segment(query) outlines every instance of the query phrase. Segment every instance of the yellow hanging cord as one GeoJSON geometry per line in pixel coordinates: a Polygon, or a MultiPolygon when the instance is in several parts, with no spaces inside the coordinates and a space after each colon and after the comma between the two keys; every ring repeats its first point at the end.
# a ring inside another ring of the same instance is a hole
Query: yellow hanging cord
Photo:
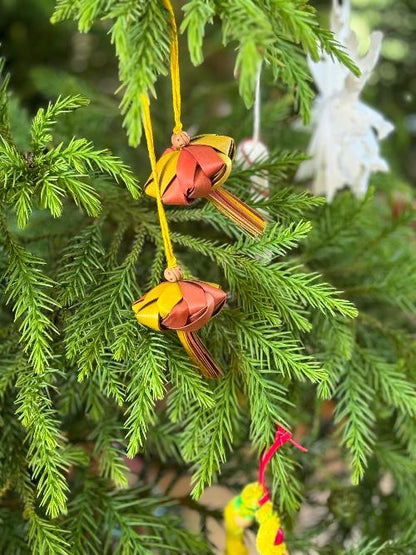
{"type": "Polygon", "coordinates": [[[167,268],[170,269],[177,267],[177,261],[173,251],[170,235],[170,232],[163,204],[161,194],[155,151],[149,101],[147,95],[141,93],[141,100],[143,111],[143,123],[149,158],[150,162],[157,195],[156,198],[161,231],[163,240],[167,264],[167,268]]]}
{"type": "Polygon", "coordinates": [[[170,57],[170,66],[172,86],[172,95],[175,124],[173,131],[174,134],[180,133],[183,127],[181,120],[181,96],[180,83],[179,60],[178,32],[174,12],[170,0],[163,0],[163,2],[170,15],[171,36],[170,57]]]}

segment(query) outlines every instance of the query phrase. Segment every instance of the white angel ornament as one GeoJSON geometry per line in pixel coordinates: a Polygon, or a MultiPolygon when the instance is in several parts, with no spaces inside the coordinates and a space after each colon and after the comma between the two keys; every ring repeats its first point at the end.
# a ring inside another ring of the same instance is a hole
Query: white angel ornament
{"type": "Polygon", "coordinates": [[[362,72],[359,77],[355,77],[348,68],[325,53],[319,62],[308,61],[311,71],[319,92],[312,110],[312,125],[313,133],[308,149],[311,158],[301,164],[296,177],[300,180],[313,178],[312,188],[314,193],[326,196],[330,202],[338,191],[346,186],[350,187],[356,196],[361,197],[366,193],[371,173],[378,171],[388,172],[388,163],[380,155],[379,140],[385,138],[395,127],[377,111],[361,101],[359,97],[378,60],[382,42],[382,33],[378,31],[371,33],[369,51],[364,57],[358,57],[358,41],[356,35],[350,28],[350,0],[333,0],[331,16],[331,29],[339,42],[344,45],[348,53],[362,72]]]}

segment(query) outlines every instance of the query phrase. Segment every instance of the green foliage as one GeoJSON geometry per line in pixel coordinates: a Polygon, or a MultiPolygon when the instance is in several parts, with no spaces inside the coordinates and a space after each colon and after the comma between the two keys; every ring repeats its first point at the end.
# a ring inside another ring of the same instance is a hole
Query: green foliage
{"type": "Polygon", "coordinates": [[[116,157],[106,150],[96,150],[90,141],[83,139],[71,139],[67,145],[60,143],[56,146],[50,146],[53,139],[51,133],[58,117],[86,105],[89,101],[79,95],[59,99],[55,102],[49,104],[47,110],[39,109],[32,122],[31,131],[31,152],[20,152],[15,144],[5,136],[0,136],[0,175],[3,182],[8,184],[0,194],[0,202],[13,207],[16,213],[18,225],[22,228],[26,226],[35,201],[41,209],[48,209],[55,218],[62,214],[64,201],[68,196],[89,215],[97,216],[102,209],[98,191],[93,185],[95,178],[100,175],[108,176],[117,183],[124,183],[134,198],[138,197],[137,182],[129,169],[116,157]],[[91,183],[85,180],[87,175],[91,183]]]}
{"type": "MultiPolygon", "coordinates": [[[[333,55],[357,74],[359,69],[334,39],[332,33],[319,26],[314,8],[304,1],[263,0],[259,3],[252,0],[239,0],[231,3],[219,0],[190,0],[183,5],[184,17],[181,27],[182,32],[187,32],[189,50],[192,62],[197,65],[203,62],[203,42],[206,25],[212,22],[216,15],[221,19],[223,44],[238,43],[235,71],[239,78],[239,91],[247,106],[252,105],[259,64],[264,61],[270,64],[275,81],[284,83],[293,93],[298,102],[301,115],[307,121],[310,115],[310,104],[313,94],[305,61],[305,52],[318,60],[321,49],[333,55]]],[[[119,61],[119,77],[123,93],[120,108],[131,146],[135,146],[140,142],[142,131],[140,94],[155,94],[155,84],[158,76],[167,74],[169,65],[169,21],[166,10],[160,0],[151,0],[135,2],[113,0],[105,2],[98,0],[58,0],[52,19],[53,23],[71,19],[77,20],[80,32],[88,32],[95,21],[111,21],[110,35],[119,61]]]]}
{"type": "Polygon", "coordinates": [[[9,303],[13,303],[14,318],[19,322],[20,341],[24,344],[24,351],[28,356],[28,360],[36,372],[41,372],[45,369],[52,354],[51,344],[52,334],[57,333],[57,328],[47,315],[58,305],[45,291],[53,286],[53,281],[39,269],[45,262],[41,259],[31,254],[15,241],[7,229],[4,218],[0,222],[3,243],[8,256],[8,266],[6,272],[8,282],[5,291],[9,303]]]}
{"type": "Polygon", "coordinates": [[[141,134],[141,111],[140,94],[155,94],[155,81],[160,74],[166,74],[169,61],[169,33],[167,12],[162,3],[157,0],[151,0],[136,2],[123,2],[115,1],[109,2],[82,0],[74,2],[70,0],[59,0],[52,19],[53,23],[71,18],[77,19],[80,32],[88,32],[96,19],[113,20],[110,34],[119,62],[119,76],[123,92],[123,98],[120,105],[120,110],[124,117],[124,125],[128,133],[130,145],[136,146],[140,142],[141,134]]]}
{"type": "MultiPolygon", "coordinates": [[[[267,213],[268,225],[261,239],[242,238],[239,230],[207,204],[167,209],[176,252],[186,276],[218,283],[229,292],[225,308],[199,334],[225,372],[218,382],[203,379],[184,352],[174,333],[159,334],[137,325],[130,303],[162,279],[165,262],[154,200],[141,198],[134,172],[146,179],[149,172],[145,149],[129,150],[118,119],[115,97],[117,60],[122,114],[130,145],[138,144],[141,134],[140,94],[158,95],[158,110],[153,110],[157,147],[164,145],[172,125],[169,78],[157,79],[167,73],[169,61],[169,18],[161,0],[59,0],[52,21],[77,20],[79,31],[92,35],[80,38],[71,24],[49,28],[56,38],[41,62],[56,53],[58,64],[26,70],[25,87],[12,78],[14,93],[8,93],[8,77],[0,84],[0,293],[0,421],[2,425],[0,448],[0,551],[6,553],[84,554],[137,553],[212,553],[209,542],[182,528],[183,509],[197,511],[204,536],[212,518],[220,522],[222,513],[203,504],[203,489],[216,482],[235,491],[256,476],[258,456],[272,441],[277,422],[293,429],[310,452],[307,456],[286,445],[273,460],[267,479],[282,517],[290,549],[305,553],[414,553],[416,427],[414,316],[416,305],[414,215],[409,209],[394,219],[384,194],[358,201],[344,192],[329,205],[292,185],[293,174],[305,155],[293,150],[291,107],[295,97],[306,120],[312,92],[304,55],[318,57],[322,48],[356,70],[307,2],[278,0],[184,1],[181,31],[186,33],[192,62],[200,65],[206,55],[203,77],[197,68],[186,74],[186,55],[181,50],[182,78],[188,120],[201,126],[214,119],[219,131],[242,139],[251,127],[231,80],[233,63],[237,66],[240,94],[250,105],[259,62],[263,61],[263,133],[268,144],[280,143],[267,160],[244,169],[236,164],[226,186],[251,205],[267,213]],[[250,196],[251,178],[261,175],[270,181],[270,197],[254,202],[250,196]],[[301,532],[293,524],[302,501],[316,514],[301,532]],[[236,58],[224,56],[224,44],[236,50],[236,58]],[[46,98],[46,108],[35,111],[41,98],[46,98]],[[110,143],[120,158],[106,150],[110,143]]],[[[29,37],[38,13],[39,0],[30,0],[29,37]]],[[[11,59],[11,74],[17,74],[16,57],[11,59]]]]}

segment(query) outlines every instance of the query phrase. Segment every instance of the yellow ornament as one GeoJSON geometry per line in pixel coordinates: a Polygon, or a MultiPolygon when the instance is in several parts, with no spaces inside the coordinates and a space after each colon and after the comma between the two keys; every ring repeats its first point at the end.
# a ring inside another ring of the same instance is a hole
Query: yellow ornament
{"type": "Polygon", "coordinates": [[[275,436],[275,441],[260,460],[258,481],[245,486],[240,495],[233,498],[227,505],[224,512],[224,517],[226,533],[226,546],[225,555],[248,555],[248,550],[244,542],[244,535],[245,529],[251,526],[256,521],[259,525],[256,540],[256,545],[259,555],[290,555],[284,540],[284,534],[280,524],[280,519],[270,500],[270,494],[265,484],[265,472],[268,464],[274,454],[282,445],[288,441],[301,450],[306,451],[303,447],[296,443],[289,432],[278,426],[275,436]]]}

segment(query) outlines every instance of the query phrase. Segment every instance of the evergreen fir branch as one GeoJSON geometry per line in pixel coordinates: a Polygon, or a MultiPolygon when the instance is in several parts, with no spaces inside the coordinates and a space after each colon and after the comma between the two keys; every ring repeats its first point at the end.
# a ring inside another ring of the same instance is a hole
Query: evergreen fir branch
{"type": "Polygon", "coordinates": [[[7,394],[14,384],[18,370],[19,366],[16,362],[15,358],[6,358],[0,357],[0,399],[4,399],[5,395],[7,394]]]}
{"type": "Polygon", "coordinates": [[[411,455],[413,459],[416,455],[416,423],[415,419],[407,414],[399,413],[394,426],[395,437],[399,438],[402,444],[404,444],[411,455]]]}
{"type": "Polygon", "coordinates": [[[63,98],[59,97],[54,103],[50,102],[46,110],[40,108],[34,118],[32,124],[31,134],[32,138],[32,146],[34,154],[39,154],[47,145],[52,139],[51,131],[56,122],[56,120],[60,115],[65,114],[89,104],[89,100],[81,95],[75,95],[73,96],[68,96],[63,98]]]}
{"type": "Polygon", "coordinates": [[[23,228],[27,223],[35,200],[38,200],[40,207],[49,210],[54,217],[62,216],[63,202],[67,194],[71,196],[77,206],[82,206],[90,216],[97,216],[101,209],[101,204],[97,190],[90,184],[86,182],[86,178],[93,179],[98,175],[107,175],[118,184],[123,183],[135,199],[139,196],[137,181],[128,167],[119,159],[106,150],[96,150],[91,142],[84,139],[72,139],[66,147],[63,143],[46,151],[43,145],[52,140],[51,130],[58,116],[85,103],[84,97],[75,96],[57,100],[55,104],[50,104],[45,112],[39,110],[33,121],[32,129],[33,141],[33,152],[21,154],[15,145],[6,141],[4,137],[0,137],[0,177],[4,182],[4,187],[0,194],[0,200],[13,205],[17,215],[18,225],[23,228]]]}
{"type": "Polygon", "coordinates": [[[122,323],[121,319],[122,311],[125,307],[131,305],[132,297],[137,288],[135,275],[136,271],[135,267],[144,243],[145,233],[143,229],[138,229],[131,251],[121,265],[108,271],[103,277],[102,281],[77,308],[76,312],[69,317],[66,332],[67,353],[69,358],[77,361],[80,371],[80,379],[86,378],[100,363],[107,347],[113,343],[113,328],[122,323]]]}
{"type": "Polygon", "coordinates": [[[112,360],[109,356],[103,356],[100,366],[97,369],[97,378],[101,391],[108,397],[112,397],[120,407],[122,406],[125,398],[125,385],[123,381],[125,370],[125,368],[123,364],[117,361],[112,360]]]}
{"type": "Polygon", "coordinates": [[[241,352],[238,355],[241,377],[250,407],[250,437],[253,444],[263,449],[268,443],[271,435],[275,429],[277,422],[284,426],[287,426],[285,409],[290,403],[287,398],[287,389],[284,385],[277,382],[273,370],[268,368],[264,369],[263,363],[253,356],[248,356],[241,352]]]}
{"type": "Polygon", "coordinates": [[[326,372],[318,366],[317,362],[310,357],[302,353],[300,345],[294,340],[288,332],[276,330],[269,325],[267,321],[262,322],[239,317],[234,319],[235,331],[242,347],[248,351],[252,359],[258,361],[258,364],[267,366],[269,371],[276,370],[285,377],[302,381],[306,379],[314,383],[318,382],[326,378],[326,372]]]}
{"type": "Polygon", "coordinates": [[[337,389],[336,394],[338,401],[335,412],[335,422],[340,425],[343,437],[342,442],[352,454],[352,480],[355,485],[362,479],[367,463],[368,457],[372,451],[372,446],[375,439],[373,429],[375,417],[371,407],[373,392],[368,381],[366,374],[359,361],[354,360],[345,365],[344,374],[337,389]]]}
{"type": "Polygon", "coordinates": [[[33,512],[30,517],[29,534],[29,542],[32,549],[32,553],[36,553],[48,555],[67,555],[70,547],[68,540],[68,536],[67,532],[54,523],[40,516],[33,512]]]}
{"type": "MultiPolygon", "coordinates": [[[[179,524],[178,519],[169,511],[175,504],[165,497],[155,495],[153,491],[150,496],[149,490],[142,487],[135,487],[128,491],[118,492],[113,492],[108,495],[108,506],[106,522],[106,533],[108,537],[114,529],[121,531],[113,551],[118,554],[135,553],[149,555],[157,550],[163,553],[179,553],[185,555],[192,555],[196,553],[208,554],[212,551],[201,538],[184,530],[179,524]]],[[[114,543],[114,537],[111,537],[112,543],[114,543]]]]}
{"type": "Polygon", "coordinates": [[[17,396],[16,400],[17,408],[16,412],[22,424],[28,433],[29,450],[27,455],[32,473],[32,477],[37,483],[37,496],[40,501],[40,506],[44,507],[47,515],[54,518],[61,514],[66,513],[66,500],[69,489],[64,473],[68,467],[68,463],[65,458],[63,450],[63,437],[59,429],[59,424],[52,406],[49,390],[53,372],[39,376],[34,375],[29,366],[24,366],[20,370],[16,384],[17,396]]]}
{"type": "Polygon", "coordinates": [[[0,218],[0,225],[2,232],[2,240],[7,251],[9,259],[7,271],[8,283],[6,288],[7,300],[13,303],[14,318],[19,321],[20,338],[24,345],[24,351],[28,356],[28,361],[36,372],[44,371],[52,355],[51,337],[59,331],[48,316],[47,313],[52,311],[58,305],[44,290],[53,287],[54,283],[40,270],[40,266],[44,264],[43,260],[26,251],[9,233],[5,221],[0,218]]]}
{"type": "MultiPolygon", "coordinates": [[[[414,219],[410,211],[392,219],[386,183],[377,197],[357,201],[350,193],[340,192],[329,206],[305,192],[287,187],[303,154],[279,152],[245,170],[236,164],[227,184],[242,200],[271,215],[265,233],[257,239],[241,238],[241,230],[207,203],[188,209],[168,209],[168,218],[179,230],[172,235],[184,275],[218,282],[229,293],[226,306],[199,334],[226,373],[218,382],[203,380],[172,333],[160,334],[138,326],[130,306],[136,295],[161,281],[165,262],[154,202],[131,202],[139,196],[137,181],[125,163],[86,139],[72,139],[72,118],[59,118],[85,100],[63,96],[35,115],[30,146],[30,123],[20,102],[7,91],[7,76],[0,84],[0,201],[8,218],[16,212],[19,231],[0,235],[0,291],[12,305],[0,307],[0,387],[2,435],[0,450],[0,520],[11,541],[0,539],[0,551],[31,553],[209,553],[213,550],[202,539],[183,530],[174,513],[181,513],[182,506],[198,511],[204,533],[209,519],[221,516],[184,495],[179,505],[155,493],[155,484],[126,488],[123,436],[127,435],[131,455],[143,450],[145,463],[156,463],[158,478],[173,475],[167,493],[192,466],[195,497],[221,472],[221,484],[227,487],[254,475],[258,454],[271,444],[277,422],[309,430],[302,443],[310,436],[323,456],[305,459],[295,449],[283,448],[272,460],[267,480],[288,532],[288,543],[297,550],[362,553],[413,553],[415,530],[415,367],[414,321],[416,281],[414,219]],[[317,520],[291,545],[291,524],[303,489],[308,503],[320,510],[317,520]],[[341,482],[345,468],[332,433],[333,410],[347,456],[352,456],[353,482],[365,476],[357,489],[341,482]],[[272,197],[254,203],[250,190],[254,175],[268,178],[272,197]],[[45,260],[52,269],[55,283],[40,269],[45,260]],[[394,491],[384,491],[386,474],[394,479],[394,491]],[[21,322],[22,345],[12,312],[21,322]],[[353,299],[361,311],[355,322],[356,310],[346,299],[353,299]],[[328,490],[329,500],[314,494],[328,490]],[[319,398],[333,397],[333,402],[323,404],[319,398]],[[385,528],[386,517],[390,523],[388,540],[385,528]]],[[[324,51],[353,72],[358,70],[331,33],[320,27],[316,11],[306,0],[185,0],[182,5],[185,16],[181,29],[186,33],[193,63],[202,62],[207,25],[215,21],[217,32],[209,37],[210,51],[215,53],[219,34],[236,51],[239,86],[246,103],[252,102],[259,62],[285,92],[277,104],[273,97],[262,110],[266,138],[284,127],[289,143],[292,99],[307,120],[313,93],[305,55],[317,59],[324,51]]],[[[139,142],[141,131],[140,94],[170,96],[170,79],[156,80],[169,69],[170,18],[162,0],[58,0],[53,20],[74,19],[81,32],[109,30],[118,57],[123,115],[131,144],[139,142]]],[[[98,101],[92,112],[86,111],[83,126],[87,135],[122,149],[116,133],[116,100],[51,69],[33,83],[43,96],[82,90],[98,101]]],[[[222,133],[231,128],[241,137],[251,124],[237,107],[223,122],[222,133]]],[[[210,114],[198,102],[208,91],[191,85],[195,108],[191,120],[209,123],[210,114]]],[[[229,83],[216,91],[234,105],[236,89],[229,83]]],[[[154,118],[161,132],[169,124],[169,111],[154,118]]],[[[151,477],[145,468],[134,480],[148,482],[151,477]]],[[[109,58],[101,43],[99,57],[109,58]]]]}
{"type": "Polygon", "coordinates": [[[341,253],[343,263],[350,263],[352,248],[358,241],[361,248],[363,243],[363,234],[367,235],[369,227],[368,223],[372,220],[373,206],[373,190],[370,189],[362,200],[357,200],[349,191],[338,194],[330,205],[326,204],[317,212],[312,231],[305,246],[303,261],[313,260],[325,265],[330,268],[334,260],[338,260],[341,253]],[[349,222],[348,226],[344,225],[345,220],[349,222]]]}
{"type": "Polygon", "coordinates": [[[77,169],[70,165],[69,160],[62,154],[62,144],[56,148],[49,151],[40,158],[44,159],[37,162],[42,166],[42,162],[46,162],[46,169],[38,175],[37,184],[40,188],[40,199],[42,208],[49,208],[53,216],[57,217],[61,216],[63,204],[59,197],[63,197],[65,192],[69,193],[76,205],[82,207],[88,215],[97,217],[101,210],[101,204],[98,193],[93,186],[84,181],[86,174],[85,170],[81,172],[77,169]]]}
{"type": "Polygon", "coordinates": [[[143,446],[146,440],[148,427],[154,422],[154,406],[156,401],[164,398],[165,392],[165,375],[167,360],[165,349],[167,345],[160,334],[149,332],[143,332],[142,341],[137,347],[137,354],[130,367],[130,382],[128,386],[126,401],[128,405],[126,412],[127,416],[125,426],[127,430],[128,446],[127,455],[133,458],[143,446]]]}
{"type": "Polygon", "coordinates": [[[110,347],[114,359],[117,361],[127,360],[135,356],[137,345],[141,342],[141,337],[135,316],[131,309],[126,309],[121,312],[121,323],[113,327],[114,337],[114,341],[110,347]]]}
{"type": "MultiPolygon", "coordinates": [[[[27,538],[32,553],[43,553],[46,555],[67,555],[67,551],[69,547],[67,531],[60,527],[58,523],[45,518],[37,513],[35,509],[35,497],[32,483],[25,467],[21,467],[16,474],[16,489],[24,505],[23,517],[28,520],[27,538]]],[[[24,461],[16,460],[17,466],[24,461]]]]}
{"type": "MultiPolygon", "coordinates": [[[[302,305],[306,302],[318,310],[332,314],[338,313],[345,316],[354,317],[357,313],[351,303],[343,299],[337,298],[337,291],[326,283],[316,283],[319,275],[298,272],[298,268],[284,263],[270,264],[266,266],[264,262],[256,260],[243,255],[232,245],[219,248],[219,244],[189,236],[173,233],[172,240],[212,259],[221,266],[228,280],[231,290],[235,291],[245,311],[250,313],[261,312],[267,304],[277,307],[283,317],[290,326],[307,331],[310,326],[302,317],[299,307],[299,301],[302,305]]],[[[270,242],[267,249],[274,253],[279,254],[279,242],[270,242]]],[[[284,239],[288,241],[290,233],[284,239]]]]}
{"type": "MultiPolygon", "coordinates": [[[[79,376],[77,376],[78,380],[74,380],[74,386],[76,387],[81,398],[77,399],[79,408],[88,415],[88,418],[93,420],[93,422],[98,422],[106,417],[109,411],[111,412],[115,409],[113,403],[110,403],[104,392],[100,390],[101,382],[98,369],[86,382],[80,381],[79,376]]],[[[106,362],[105,357],[104,360],[106,362]]]]}
{"type": "MultiPolygon", "coordinates": [[[[257,3],[252,0],[237,0],[231,4],[221,0],[205,2],[191,0],[184,5],[185,16],[181,29],[188,34],[188,43],[192,61],[198,65],[202,60],[202,42],[206,25],[217,15],[221,18],[224,44],[237,41],[236,72],[239,76],[240,93],[248,107],[252,104],[258,68],[262,58],[271,61],[276,80],[280,77],[298,97],[301,113],[306,121],[309,117],[309,105],[313,95],[303,53],[309,54],[318,60],[321,48],[331,54],[357,74],[359,70],[343,49],[335,40],[332,33],[323,29],[318,25],[314,10],[303,1],[295,2],[276,0],[267,0],[257,3]]],[[[52,18],[53,23],[71,18],[78,21],[78,29],[86,33],[97,19],[114,19],[111,36],[119,62],[119,76],[124,94],[120,107],[131,146],[140,143],[142,114],[139,99],[141,94],[153,93],[157,76],[167,73],[169,46],[169,35],[166,9],[156,0],[140,3],[93,0],[95,1],[78,0],[76,4],[63,0],[59,0],[52,18]]]]}
{"type": "Polygon", "coordinates": [[[319,59],[321,48],[335,57],[355,74],[359,75],[359,69],[353,60],[349,58],[342,46],[335,40],[332,33],[318,26],[314,9],[303,1],[296,2],[277,0],[264,0],[256,4],[250,0],[239,0],[231,5],[227,2],[217,1],[218,13],[222,19],[224,44],[234,40],[239,42],[236,64],[236,71],[239,75],[240,94],[248,106],[252,104],[258,65],[263,57],[271,62],[275,78],[281,78],[295,93],[299,101],[301,115],[308,121],[310,113],[310,104],[313,94],[310,84],[310,75],[306,68],[304,53],[310,54],[315,60],[319,59]]]}
{"type": "Polygon", "coordinates": [[[238,392],[237,377],[234,368],[230,370],[217,386],[215,393],[215,407],[211,409],[199,407],[190,407],[189,414],[182,437],[181,450],[185,460],[193,463],[193,474],[192,481],[193,485],[192,498],[199,498],[206,486],[211,484],[213,478],[219,470],[221,463],[225,462],[228,450],[232,448],[240,415],[240,411],[237,398],[238,392]]]}
{"type": "Polygon", "coordinates": [[[315,94],[312,88],[312,80],[308,69],[306,65],[304,54],[300,47],[294,47],[294,45],[283,37],[279,37],[276,42],[276,46],[270,49],[266,59],[271,64],[274,78],[277,82],[282,81],[286,84],[289,90],[292,94],[297,108],[305,124],[309,123],[310,119],[310,112],[311,104],[315,94]]]}
{"type": "Polygon", "coordinates": [[[369,369],[374,377],[374,382],[375,390],[379,391],[385,403],[389,406],[397,408],[401,412],[410,416],[414,416],[416,412],[416,389],[409,380],[408,376],[404,373],[400,363],[396,365],[387,363],[386,361],[367,352],[364,355],[369,365],[369,369]]]}
{"type": "Polygon", "coordinates": [[[234,239],[239,239],[241,235],[237,226],[228,218],[219,214],[217,210],[209,203],[207,203],[201,208],[196,208],[192,207],[188,209],[184,208],[176,210],[169,210],[169,221],[176,223],[184,223],[197,221],[204,225],[208,225],[214,229],[225,234],[227,236],[234,239]]]}
{"type": "Polygon", "coordinates": [[[117,222],[115,231],[112,235],[111,241],[107,249],[106,266],[107,269],[116,266],[118,263],[118,258],[120,247],[122,246],[124,237],[129,226],[127,222],[123,221],[124,222],[117,222]]]}
{"type": "Polygon", "coordinates": [[[264,0],[269,12],[269,14],[280,27],[285,35],[292,37],[295,43],[301,43],[304,51],[310,55],[315,61],[319,61],[322,49],[330,54],[341,63],[349,68],[354,75],[358,76],[360,71],[354,60],[351,59],[346,52],[345,48],[336,41],[332,32],[319,26],[316,17],[316,10],[302,0],[291,1],[285,0],[264,0]]]}
{"type": "Polygon", "coordinates": [[[318,384],[318,396],[322,399],[329,399],[334,396],[335,388],[340,376],[343,372],[345,362],[351,360],[353,353],[356,339],[354,322],[349,321],[345,318],[334,317],[329,320],[321,314],[317,313],[314,320],[312,329],[315,343],[321,350],[313,355],[323,364],[326,375],[324,379],[318,384]]]}
{"type": "Polygon", "coordinates": [[[27,527],[25,522],[21,516],[16,514],[16,511],[3,507],[0,510],[0,520],[2,528],[2,533],[0,537],[0,553],[9,553],[19,555],[30,555],[31,553],[27,540],[26,529],[27,527]]]}
{"type": "Polygon", "coordinates": [[[210,241],[176,233],[172,233],[172,240],[200,254],[207,256],[216,262],[223,270],[229,284],[230,290],[235,293],[238,301],[246,313],[253,314],[260,313],[269,320],[271,325],[279,326],[280,322],[279,316],[285,320],[289,326],[305,331],[310,330],[310,324],[301,312],[298,305],[282,295],[278,288],[274,288],[274,272],[271,265],[267,266],[263,262],[235,253],[227,253],[227,246],[221,246],[210,241]]]}
{"type": "Polygon", "coordinates": [[[274,265],[274,271],[279,270],[276,274],[276,283],[290,295],[290,291],[296,291],[295,295],[298,295],[299,300],[304,299],[313,307],[321,311],[333,315],[338,314],[346,317],[353,318],[357,316],[358,312],[351,302],[347,300],[337,297],[341,293],[327,283],[316,283],[320,276],[314,273],[303,273],[297,272],[297,268],[283,263],[274,265]]]}
{"type": "Polygon", "coordinates": [[[93,555],[102,555],[101,541],[99,535],[103,520],[102,515],[102,498],[103,492],[100,482],[87,477],[84,481],[82,491],[78,492],[71,501],[68,506],[68,513],[67,526],[71,535],[71,552],[74,555],[83,555],[87,553],[93,555]]]}
{"type": "Polygon", "coordinates": [[[165,255],[163,242],[159,234],[155,235],[152,236],[156,244],[156,248],[151,268],[150,275],[147,285],[146,289],[149,289],[159,284],[162,278],[165,267],[165,255]]]}
{"type": "Polygon", "coordinates": [[[8,99],[8,87],[10,79],[10,74],[3,75],[4,71],[5,59],[0,57],[0,137],[3,137],[7,142],[11,142],[11,131],[9,118],[8,99]]]}
{"type": "Polygon", "coordinates": [[[127,131],[130,145],[135,146],[141,141],[141,118],[142,120],[140,94],[155,94],[154,86],[158,75],[167,73],[169,53],[169,34],[167,22],[167,12],[157,0],[151,0],[141,4],[139,9],[132,7],[122,15],[118,15],[111,31],[111,40],[114,45],[119,62],[119,76],[125,93],[119,107],[124,118],[124,125],[127,131]]]}
{"type": "MultiPolygon", "coordinates": [[[[63,207],[62,197],[63,199],[65,192],[59,185],[56,180],[55,176],[44,176],[41,182],[40,195],[40,206],[45,209],[49,209],[53,217],[57,217],[61,216],[63,207]]],[[[94,209],[94,214],[98,213],[94,209]]],[[[25,226],[27,222],[26,220],[25,226]]]]}
{"type": "Polygon", "coordinates": [[[416,313],[416,297],[414,283],[409,277],[415,275],[416,267],[416,260],[409,259],[408,254],[405,252],[398,254],[394,267],[385,262],[379,266],[372,267],[368,272],[366,282],[346,288],[347,293],[366,298],[370,294],[376,296],[387,304],[395,306],[406,312],[416,313]],[[408,276],[404,272],[409,272],[408,276]]]}
{"type": "Polygon", "coordinates": [[[168,360],[170,380],[174,385],[174,389],[169,393],[168,404],[168,411],[170,419],[174,422],[179,422],[186,418],[189,405],[194,403],[202,407],[209,408],[213,408],[215,404],[211,393],[206,381],[202,377],[188,357],[184,352],[182,348],[169,350],[169,360],[168,360]]]}
{"type": "Polygon", "coordinates": [[[89,438],[94,441],[94,447],[93,456],[98,460],[98,469],[99,475],[106,479],[111,480],[117,488],[125,488],[128,486],[127,475],[128,468],[123,461],[123,451],[122,444],[118,436],[119,426],[118,420],[109,414],[103,419],[100,420],[89,438]]]}
{"type": "Polygon", "coordinates": [[[71,7],[71,3],[64,0],[57,4],[57,8],[52,18],[53,23],[72,17],[78,20],[78,27],[81,32],[88,31],[97,15],[103,19],[115,19],[111,29],[111,40],[115,47],[116,54],[119,61],[119,75],[123,96],[120,107],[129,139],[129,144],[136,146],[140,142],[141,134],[141,111],[140,94],[155,94],[154,86],[158,75],[167,73],[169,58],[169,40],[170,36],[166,11],[162,3],[157,0],[149,0],[145,2],[108,2],[104,5],[99,1],[95,0],[93,4],[88,1],[77,2],[75,9],[71,7]]]}
{"type": "Polygon", "coordinates": [[[28,183],[24,177],[27,171],[27,164],[24,157],[20,153],[15,145],[7,141],[4,137],[0,135],[0,178],[3,183],[3,187],[0,193],[0,198],[4,203],[11,202],[16,212],[19,227],[25,227],[32,209],[31,198],[34,192],[32,184],[28,183]]]}
{"type": "Polygon", "coordinates": [[[185,15],[180,29],[183,34],[187,30],[188,40],[188,47],[192,63],[197,66],[203,62],[203,41],[205,33],[205,28],[207,24],[212,23],[215,12],[215,7],[214,0],[190,0],[182,7],[185,15]]]}
{"type": "Polygon", "coordinates": [[[278,499],[278,504],[281,511],[286,511],[289,515],[293,515],[299,510],[302,498],[302,486],[297,477],[296,473],[299,463],[295,461],[291,452],[278,452],[273,458],[271,462],[271,472],[273,479],[271,491],[274,499],[278,499]]]}
{"type": "Polygon", "coordinates": [[[405,520],[408,513],[410,520],[410,524],[403,529],[414,541],[414,530],[412,530],[414,523],[414,516],[415,514],[413,500],[416,494],[415,481],[415,469],[414,458],[410,457],[408,452],[400,448],[392,437],[392,440],[386,440],[376,443],[375,454],[382,470],[390,472],[395,482],[395,486],[397,493],[401,498],[402,519],[405,520]]]}
{"type": "Polygon", "coordinates": [[[307,236],[311,229],[311,223],[306,221],[301,221],[296,223],[291,223],[285,226],[278,224],[268,225],[264,234],[259,238],[240,237],[238,241],[227,247],[228,254],[262,257],[265,253],[269,253],[275,256],[282,256],[295,247],[307,236]]]}
{"type": "MultiPolygon", "coordinates": [[[[164,415],[161,414],[156,424],[151,427],[148,436],[146,447],[146,451],[150,456],[154,453],[156,453],[157,458],[163,463],[174,460],[181,466],[183,462],[179,449],[179,437],[178,426],[176,423],[164,420],[164,415]]],[[[169,494],[168,489],[165,493],[169,494]]]]}
{"type": "Polygon", "coordinates": [[[31,123],[30,116],[27,109],[16,96],[9,94],[8,101],[8,110],[12,136],[6,137],[9,142],[14,142],[22,152],[27,152],[30,150],[30,127],[31,123]]]}
{"type": "Polygon", "coordinates": [[[375,454],[377,458],[381,460],[383,466],[393,472],[394,477],[398,480],[401,489],[411,489],[413,494],[414,494],[416,487],[415,480],[414,482],[415,470],[414,461],[409,457],[407,452],[402,449],[395,443],[385,440],[376,444],[375,454]]]}
{"type": "Polygon", "coordinates": [[[387,540],[385,541],[379,538],[374,538],[364,537],[354,546],[344,551],[345,555],[409,555],[416,548],[416,541],[412,538],[401,537],[387,540]]]}
{"type": "Polygon", "coordinates": [[[252,104],[256,81],[258,67],[263,58],[260,53],[262,49],[266,50],[269,43],[273,41],[274,35],[274,29],[267,14],[258,3],[251,0],[239,0],[232,3],[221,1],[217,2],[223,26],[223,41],[225,45],[232,41],[238,41],[239,45],[235,66],[236,72],[239,76],[239,91],[247,107],[252,104]]]}
{"type": "MultiPolygon", "coordinates": [[[[59,152],[59,158],[66,159],[70,166],[73,166],[79,174],[98,172],[109,175],[117,184],[124,183],[133,198],[137,199],[139,196],[139,191],[137,181],[130,168],[119,159],[106,149],[96,150],[92,142],[85,139],[74,139],[73,137],[66,148],[59,152]]],[[[51,158],[54,155],[50,154],[51,158]]]]}
{"type": "MultiPolygon", "coordinates": [[[[273,150],[266,158],[253,161],[249,167],[245,167],[237,162],[233,165],[233,170],[227,183],[233,184],[241,180],[247,184],[247,178],[255,176],[266,176],[277,182],[280,182],[285,179],[296,170],[300,163],[308,158],[303,152],[280,150],[273,150]]],[[[298,191],[295,193],[302,197],[307,195],[306,191],[298,191]]],[[[309,195],[311,202],[316,202],[319,197],[309,195]]],[[[286,194],[289,190],[283,189],[281,193],[286,194]]]]}
{"type": "Polygon", "coordinates": [[[69,19],[75,15],[78,7],[78,0],[57,0],[56,5],[53,16],[51,18],[51,22],[55,23],[59,21],[63,21],[69,19]]]}
{"type": "Polygon", "coordinates": [[[65,249],[60,264],[60,268],[57,275],[57,283],[59,283],[58,296],[59,301],[64,305],[69,305],[75,302],[84,299],[90,286],[96,283],[96,272],[100,273],[104,271],[102,260],[105,252],[102,243],[100,223],[94,222],[87,227],[74,237],[71,240],[65,249]]]}

